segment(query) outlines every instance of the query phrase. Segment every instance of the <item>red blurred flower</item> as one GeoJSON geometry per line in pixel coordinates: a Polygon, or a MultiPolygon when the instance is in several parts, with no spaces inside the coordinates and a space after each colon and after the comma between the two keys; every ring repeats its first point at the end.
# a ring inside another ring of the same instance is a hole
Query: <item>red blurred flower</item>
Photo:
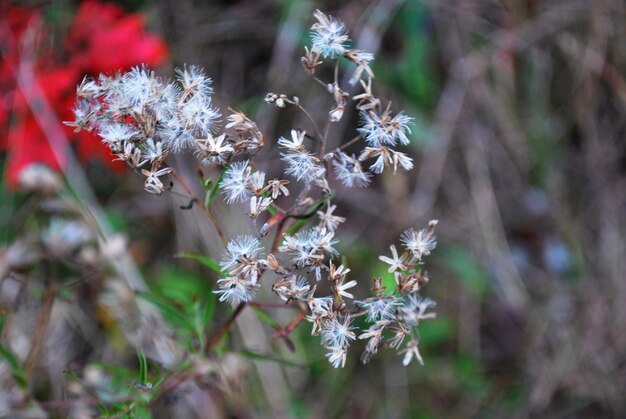
{"type": "Polygon", "coordinates": [[[157,36],[144,33],[144,17],[138,14],[124,14],[122,9],[118,5],[112,4],[104,4],[97,1],[87,1],[82,3],[73,22],[66,44],[68,49],[71,53],[73,64],[82,68],[88,72],[96,74],[117,69],[127,69],[139,63],[162,63],[167,56],[167,49],[165,43],[157,36]]]}
{"type": "MultiPolygon", "coordinates": [[[[60,169],[60,164],[54,156],[46,135],[32,111],[33,107],[40,106],[33,98],[33,92],[40,91],[59,120],[55,122],[73,120],[72,109],[75,98],[75,88],[85,74],[113,73],[143,63],[149,66],[159,66],[167,57],[167,47],[160,37],[145,33],[143,16],[135,13],[128,14],[117,4],[91,0],[81,3],[73,19],[65,41],[65,52],[46,50],[44,42],[36,41],[47,40],[39,11],[18,5],[0,5],[0,41],[2,56],[0,63],[0,149],[7,150],[6,182],[15,187],[22,169],[33,163],[44,163],[55,169],[60,169]],[[37,88],[30,92],[20,91],[16,78],[24,57],[22,49],[27,43],[28,33],[36,30],[39,36],[29,50],[38,52],[34,62],[26,64],[34,66],[37,88]]],[[[74,133],[70,127],[63,127],[82,162],[97,158],[114,167],[125,167],[118,162],[112,164],[108,151],[95,136],[88,132],[74,133]]]]}

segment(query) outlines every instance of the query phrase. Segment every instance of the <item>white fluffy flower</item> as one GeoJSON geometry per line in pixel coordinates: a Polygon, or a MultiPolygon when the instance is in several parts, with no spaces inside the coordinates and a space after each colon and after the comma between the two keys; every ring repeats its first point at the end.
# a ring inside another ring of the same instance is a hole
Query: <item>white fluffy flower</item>
{"type": "Polygon", "coordinates": [[[409,228],[402,233],[401,237],[401,241],[404,245],[406,249],[410,251],[417,260],[421,260],[422,256],[428,256],[432,250],[436,247],[436,237],[427,229],[422,229],[416,232],[413,228],[409,228]]]}
{"type": "Polygon", "coordinates": [[[398,353],[404,353],[405,355],[403,359],[403,366],[407,366],[414,357],[422,366],[423,364],[423,360],[419,352],[417,341],[411,340],[407,345],[405,349],[398,353]]]}
{"type": "Polygon", "coordinates": [[[361,301],[357,302],[357,305],[363,308],[367,313],[367,321],[372,321],[391,320],[395,318],[396,314],[396,309],[400,306],[402,302],[399,298],[389,295],[384,295],[379,297],[374,297],[361,301]]]}
{"type": "Polygon", "coordinates": [[[309,229],[298,232],[293,236],[285,235],[284,244],[277,249],[281,252],[290,253],[292,262],[301,267],[313,265],[318,261],[324,259],[324,252],[331,254],[337,253],[333,247],[336,242],[333,238],[335,232],[328,232],[324,229],[309,229]]]}
{"type": "Polygon", "coordinates": [[[412,118],[405,115],[401,112],[392,117],[388,110],[381,115],[370,111],[360,113],[362,125],[358,130],[369,145],[373,147],[377,147],[383,145],[394,146],[398,143],[405,145],[410,142],[407,134],[411,133],[410,126],[412,123],[412,118]]]}
{"type": "MultiPolygon", "coordinates": [[[[211,107],[210,98],[200,95],[194,95],[179,108],[178,121],[182,128],[190,132],[197,137],[205,137],[209,135],[213,129],[215,122],[220,115],[215,109],[211,107]]],[[[187,144],[179,144],[175,143],[171,145],[173,149],[183,149],[187,144]]]]}
{"type": "Polygon", "coordinates": [[[228,204],[239,202],[244,202],[252,194],[248,189],[248,182],[250,175],[250,169],[247,161],[232,163],[224,175],[220,184],[221,192],[225,195],[225,199],[228,204]]]}
{"type": "Polygon", "coordinates": [[[220,263],[220,267],[225,271],[229,272],[231,271],[240,264],[247,262],[245,261],[256,260],[263,248],[258,239],[250,235],[242,235],[228,242],[227,247],[221,262],[220,263]]]}
{"type": "Polygon", "coordinates": [[[197,66],[192,65],[190,66],[186,66],[182,69],[176,69],[177,79],[185,93],[186,92],[207,96],[212,94],[213,90],[211,86],[212,80],[206,76],[203,69],[197,66]]]}
{"type": "Polygon", "coordinates": [[[344,53],[346,49],[349,38],[346,32],[346,28],[344,23],[334,17],[326,15],[317,9],[313,16],[318,20],[311,28],[312,49],[318,51],[325,58],[333,58],[344,53]]]}
{"type": "Polygon", "coordinates": [[[436,313],[426,311],[435,307],[436,303],[431,299],[422,297],[416,294],[409,294],[404,300],[402,305],[398,309],[397,318],[409,326],[416,326],[423,320],[431,319],[436,317],[436,313]]]}
{"type": "Polygon", "coordinates": [[[316,211],[320,221],[319,225],[323,228],[325,228],[329,231],[335,231],[341,222],[342,224],[347,218],[339,216],[333,214],[335,209],[336,209],[336,205],[331,205],[327,207],[325,212],[321,211],[316,211]]]}
{"type": "Polygon", "coordinates": [[[243,278],[236,276],[218,280],[218,285],[220,289],[212,292],[220,295],[219,301],[227,301],[233,305],[236,305],[242,302],[246,302],[252,299],[257,287],[258,289],[258,284],[249,282],[243,278]]]}
{"type": "Polygon", "coordinates": [[[299,181],[310,182],[323,177],[325,174],[325,168],[320,163],[319,159],[312,154],[305,150],[297,150],[286,153],[281,153],[282,160],[288,164],[288,167],[285,171],[285,173],[294,177],[299,181]]]}
{"type": "Polygon", "coordinates": [[[279,146],[285,147],[290,150],[301,150],[303,147],[303,143],[306,133],[305,131],[291,130],[291,140],[284,137],[281,137],[278,141],[279,146]]]}
{"type": "Polygon", "coordinates": [[[226,164],[227,160],[234,152],[234,148],[229,143],[225,142],[226,135],[225,134],[215,137],[209,134],[205,139],[198,140],[197,143],[198,148],[197,153],[202,159],[201,161],[203,165],[210,165],[215,164],[222,165],[226,164]]]}
{"type": "Polygon", "coordinates": [[[351,331],[354,328],[350,326],[351,319],[346,315],[342,320],[337,317],[334,317],[322,323],[321,336],[322,345],[329,348],[336,347],[347,348],[350,341],[355,339],[355,333],[351,331]]]}
{"type": "Polygon", "coordinates": [[[370,174],[363,171],[360,161],[353,156],[351,157],[341,151],[335,160],[333,160],[333,164],[337,178],[342,182],[342,184],[348,187],[366,187],[370,182],[370,174]]]}
{"type": "Polygon", "coordinates": [[[102,139],[102,141],[109,144],[127,141],[134,137],[139,135],[139,131],[131,125],[118,123],[108,123],[101,126],[98,133],[102,139]]]}

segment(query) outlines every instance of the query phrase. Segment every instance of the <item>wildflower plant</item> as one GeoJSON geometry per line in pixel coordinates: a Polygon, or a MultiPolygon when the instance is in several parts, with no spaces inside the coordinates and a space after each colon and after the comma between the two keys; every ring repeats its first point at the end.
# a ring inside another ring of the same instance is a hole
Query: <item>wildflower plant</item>
{"type": "Polygon", "coordinates": [[[255,122],[243,113],[229,108],[225,116],[212,103],[212,81],[199,66],[186,66],[177,70],[174,80],[162,79],[145,67],[135,67],[129,72],[84,79],[78,87],[74,121],[69,125],[97,132],[116,159],[125,162],[144,178],[144,188],[150,194],[161,195],[169,191],[177,181],[183,186],[195,205],[200,205],[223,241],[225,249],[220,262],[211,266],[221,275],[215,291],[220,300],[235,306],[232,317],[206,345],[208,350],[232,326],[234,318],[249,304],[254,304],[257,291],[262,287],[270,287],[283,303],[295,305],[301,312],[292,323],[277,332],[277,336],[285,336],[304,319],[312,324],[312,334],[319,336],[329,362],[335,367],[343,367],[346,363],[349,346],[358,339],[368,341],[360,360],[367,363],[382,346],[394,349],[404,355],[403,362],[406,366],[414,359],[421,363],[417,330],[421,321],[434,318],[433,301],[420,295],[421,288],[429,281],[422,261],[436,246],[434,231],[437,221],[432,221],[422,230],[407,229],[400,238],[401,248],[391,245],[391,256],[380,256],[395,279],[395,290],[386,290],[380,277],[372,279],[370,296],[362,300],[355,298],[358,281],[352,278],[337,249],[336,233],[346,218],[335,213],[333,184],[340,183],[349,188],[366,188],[374,177],[386,171],[410,170],[414,163],[401,149],[410,142],[412,118],[401,112],[396,112],[375,95],[373,88],[374,75],[370,65],[374,54],[353,48],[343,22],[318,10],[311,28],[311,43],[301,59],[305,71],[329,96],[332,103],[326,117],[326,127],[323,131],[298,97],[269,92],[264,101],[279,108],[293,107],[308,119],[308,129],[286,129],[287,135],[268,142],[255,122]],[[182,178],[168,163],[168,156],[190,151],[195,154],[207,191],[207,199],[199,200],[182,178]],[[226,236],[210,205],[221,195],[226,204],[233,206],[256,229],[256,235],[226,236]],[[348,106],[354,106],[360,118],[355,137],[334,149],[329,149],[328,138],[333,125],[342,119],[348,106]],[[269,142],[276,144],[282,163],[282,176],[270,179],[257,165],[258,153],[269,142]],[[348,86],[341,85],[341,61],[351,65],[348,86]],[[332,80],[324,81],[317,70],[323,66],[332,68],[332,80]],[[205,181],[202,168],[216,168],[220,175],[205,181]],[[365,316],[368,328],[359,331],[354,319],[365,316]],[[300,221],[287,230],[292,220],[300,221]]]}

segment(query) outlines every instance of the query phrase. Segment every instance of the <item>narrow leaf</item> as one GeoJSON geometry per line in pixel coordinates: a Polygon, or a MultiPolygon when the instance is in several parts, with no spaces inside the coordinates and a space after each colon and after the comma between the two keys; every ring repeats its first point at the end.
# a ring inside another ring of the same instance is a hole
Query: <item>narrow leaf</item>
{"type": "Polygon", "coordinates": [[[16,356],[7,348],[0,346],[0,358],[4,359],[9,366],[13,377],[17,383],[21,388],[27,388],[28,385],[26,375],[24,371],[22,366],[16,356]]]}
{"type": "Polygon", "coordinates": [[[153,304],[162,311],[163,314],[171,321],[178,324],[183,326],[190,330],[193,330],[193,324],[183,315],[175,308],[170,305],[166,302],[154,295],[141,291],[137,292],[138,297],[153,304]]]}
{"type": "Polygon", "coordinates": [[[269,325],[273,328],[277,330],[281,329],[282,328],[280,324],[275,320],[264,310],[259,307],[251,306],[251,307],[259,319],[263,322],[269,325]]]}
{"type": "Polygon", "coordinates": [[[148,369],[147,362],[146,358],[144,354],[140,352],[138,352],[138,357],[140,369],[139,374],[139,381],[142,386],[146,385],[148,381],[148,369]]]}
{"type": "Polygon", "coordinates": [[[202,264],[217,273],[221,276],[227,276],[226,272],[223,272],[218,263],[209,257],[202,255],[186,252],[181,252],[176,255],[176,257],[194,260],[202,264]]]}

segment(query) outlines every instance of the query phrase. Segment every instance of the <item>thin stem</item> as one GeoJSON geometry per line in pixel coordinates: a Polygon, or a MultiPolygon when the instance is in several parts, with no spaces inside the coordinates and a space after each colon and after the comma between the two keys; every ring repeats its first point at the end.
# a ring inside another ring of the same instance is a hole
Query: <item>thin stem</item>
{"type": "MultiPolygon", "coordinates": [[[[328,135],[331,123],[331,120],[329,116],[327,122],[321,144],[319,156],[323,158],[326,150],[326,144],[328,139],[328,135]]],[[[333,84],[335,89],[339,88],[338,87],[339,60],[335,57],[334,76],[334,80],[333,84]]]]}
{"type": "Polygon", "coordinates": [[[189,366],[180,371],[173,372],[172,374],[167,377],[159,387],[159,394],[153,399],[149,402],[148,407],[151,408],[158,404],[168,393],[194,376],[191,366],[189,366]]]}
{"type": "Polygon", "coordinates": [[[325,88],[327,88],[327,84],[317,77],[318,76],[312,75],[312,78],[322,86],[325,88]]]}
{"type": "Polygon", "coordinates": [[[275,236],[272,244],[271,251],[272,252],[276,251],[280,242],[280,238],[282,237],[282,232],[286,223],[290,218],[294,219],[301,220],[307,219],[315,215],[317,211],[321,209],[323,206],[328,204],[327,198],[323,198],[313,206],[313,208],[309,212],[301,214],[289,214],[285,213],[284,218],[282,218],[278,224],[275,236]]]}
{"type": "Polygon", "coordinates": [[[182,176],[179,175],[176,170],[172,169],[171,174],[186,191],[189,195],[193,202],[200,206],[203,211],[211,222],[216,230],[218,235],[223,243],[227,245],[227,241],[221,229],[217,220],[208,207],[205,206],[199,198],[192,190],[182,176]]]}
{"type": "Polygon", "coordinates": [[[320,149],[320,156],[322,159],[324,155],[326,150],[326,144],[331,122],[331,121],[329,117],[325,128],[325,129],[320,149]]]}
{"type": "Polygon", "coordinates": [[[357,312],[349,314],[349,316],[351,319],[355,318],[368,314],[368,312],[366,311],[359,311],[361,312],[357,312]]]}
{"type": "Polygon", "coordinates": [[[46,290],[43,298],[33,334],[33,338],[31,343],[31,347],[24,363],[24,369],[26,376],[30,376],[38,363],[47,338],[49,329],[51,314],[57,290],[56,286],[48,278],[46,286],[46,290]]]}
{"type": "Polygon", "coordinates": [[[274,238],[272,243],[271,252],[275,252],[279,245],[283,232],[285,225],[285,224],[289,218],[290,217],[284,216],[286,217],[282,218],[278,224],[274,238]]]}
{"type": "Polygon", "coordinates": [[[236,308],[229,318],[208,340],[206,344],[206,351],[210,350],[213,346],[219,342],[219,341],[225,334],[229,332],[237,317],[243,310],[247,304],[246,302],[241,302],[236,308]]]}
{"type": "Polygon", "coordinates": [[[357,136],[353,138],[349,141],[338,148],[339,151],[343,151],[344,150],[361,139],[361,135],[357,135],[357,136]]]}
{"type": "Polygon", "coordinates": [[[300,323],[304,318],[307,311],[301,310],[288,325],[281,329],[275,332],[272,337],[275,338],[285,337],[289,335],[300,323]]]}
{"type": "Polygon", "coordinates": [[[309,112],[303,106],[298,103],[296,105],[306,116],[310,121],[311,122],[314,129],[318,138],[322,137],[321,131],[320,131],[318,126],[313,118],[309,112]]]}

